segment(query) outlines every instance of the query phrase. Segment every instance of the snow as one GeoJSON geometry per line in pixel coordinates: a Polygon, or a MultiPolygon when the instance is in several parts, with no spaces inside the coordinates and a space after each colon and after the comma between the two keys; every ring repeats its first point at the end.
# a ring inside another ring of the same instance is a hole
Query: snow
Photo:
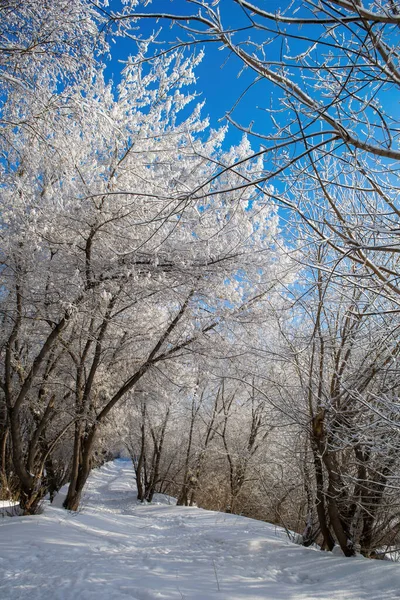
{"type": "Polygon", "coordinates": [[[0,517],[11,516],[15,516],[21,513],[19,506],[19,503],[11,500],[1,500],[0,503],[0,517]]]}
{"type": "Polygon", "coordinates": [[[11,508],[18,505],[18,502],[17,502],[10,500],[1,500],[0,503],[0,509],[4,509],[11,508]]]}
{"type": "Polygon", "coordinates": [[[157,496],[154,504],[141,505],[135,500],[134,473],[128,461],[116,460],[93,472],[88,484],[81,512],[70,513],[61,508],[62,494],[38,516],[5,518],[0,520],[0,599],[5,600],[235,600],[398,600],[400,596],[400,564],[366,559],[360,557],[349,559],[292,544],[281,529],[268,524],[235,515],[174,506],[172,498],[157,496]]]}

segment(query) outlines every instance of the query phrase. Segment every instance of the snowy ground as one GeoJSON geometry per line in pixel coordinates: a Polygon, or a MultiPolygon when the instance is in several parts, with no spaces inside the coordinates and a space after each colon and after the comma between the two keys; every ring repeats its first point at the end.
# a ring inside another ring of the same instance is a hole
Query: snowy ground
{"type": "Polygon", "coordinates": [[[400,564],[356,558],[348,559],[297,546],[289,542],[281,531],[270,525],[233,515],[168,505],[168,498],[158,504],[142,506],[135,501],[134,474],[128,462],[117,460],[92,473],[81,512],[72,514],[53,506],[47,507],[43,516],[0,518],[0,600],[285,600],[400,600],[400,564]]]}

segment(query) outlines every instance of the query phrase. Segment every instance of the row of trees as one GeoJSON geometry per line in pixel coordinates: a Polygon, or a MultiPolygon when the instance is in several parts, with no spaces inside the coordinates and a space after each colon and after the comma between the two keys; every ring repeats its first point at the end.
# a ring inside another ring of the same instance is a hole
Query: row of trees
{"type": "Polygon", "coordinates": [[[69,482],[65,508],[77,510],[90,469],[109,452],[126,448],[135,466],[139,498],[150,502],[157,490],[173,494],[181,505],[194,503],[271,520],[302,533],[306,546],[316,541],[330,551],[336,542],[349,557],[360,547],[364,555],[398,542],[399,526],[398,277],[397,125],[383,94],[398,87],[398,3],[326,1],[317,8],[312,2],[292,3],[276,15],[243,1],[221,4],[202,2],[197,13],[172,14],[139,12],[136,1],[111,14],[107,6],[80,0],[72,6],[62,0],[43,6],[41,2],[13,0],[0,8],[3,26],[0,56],[1,100],[1,306],[0,463],[2,495],[16,495],[27,515],[36,511],[44,495],[69,482]],[[203,54],[188,54],[185,47],[203,39],[220,43],[256,74],[252,86],[263,86],[274,104],[267,106],[273,128],[255,131],[264,121],[241,125],[245,135],[238,147],[224,148],[225,127],[211,131],[194,100],[195,69],[203,54]],[[177,42],[151,57],[146,39],[139,40],[136,56],[125,65],[118,86],[105,82],[103,60],[109,28],[124,36],[144,18],[172,20],[180,28],[177,42]],[[254,153],[248,138],[261,140],[261,149],[254,153]],[[232,26],[224,5],[230,4],[236,21],[232,26]],[[278,213],[278,203],[292,210],[278,213]]]}
{"type": "MultiPolygon", "coordinates": [[[[59,95],[57,91],[58,79],[49,75],[47,86],[31,82],[44,107],[50,94],[57,98],[38,128],[31,126],[30,116],[9,130],[4,142],[2,206],[3,264],[3,362],[2,389],[4,393],[3,476],[6,480],[7,453],[11,451],[13,468],[20,486],[22,506],[26,512],[34,511],[45,490],[44,473],[53,451],[63,438],[73,436],[74,442],[67,507],[76,510],[90,467],[98,431],[112,410],[150,370],[197,346],[206,333],[218,332],[223,318],[244,310],[267,284],[276,285],[280,263],[286,262],[282,252],[273,249],[277,226],[274,207],[265,210],[253,189],[237,185],[254,177],[260,168],[259,160],[245,161],[242,167],[225,175],[224,183],[236,188],[229,195],[218,193],[223,181],[212,179],[217,165],[243,159],[251,152],[247,141],[225,153],[220,150],[224,130],[201,134],[208,124],[200,116],[200,107],[188,108],[193,96],[184,89],[193,82],[197,58],[175,53],[155,61],[148,69],[127,64],[115,93],[104,83],[101,65],[82,76],[73,72],[59,95]],[[201,188],[198,196],[191,190],[201,188]]],[[[3,113],[22,112],[27,98],[17,91],[4,99],[3,113]]],[[[20,6],[22,17],[30,23],[32,9],[44,10],[35,4],[20,6]]],[[[44,52],[39,43],[32,50],[27,39],[27,53],[44,52]]],[[[52,70],[54,57],[45,49],[52,70]]],[[[86,35],[83,29],[66,35],[86,35]]],[[[87,4],[81,3],[82,19],[87,4]]]]}
{"type": "MultiPolygon", "coordinates": [[[[354,543],[364,544],[384,495],[396,479],[395,459],[398,433],[397,342],[399,301],[398,236],[399,207],[398,196],[399,127],[393,102],[399,87],[399,2],[375,0],[367,4],[360,0],[300,1],[282,2],[275,12],[257,2],[242,0],[197,3],[189,0],[170,12],[143,10],[136,2],[127,4],[122,14],[112,14],[121,31],[129,31],[138,22],[157,19],[171,24],[177,32],[175,46],[183,47],[206,41],[208,48],[214,43],[225,50],[227,58],[245,73],[241,93],[234,99],[225,119],[260,141],[265,167],[256,185],[264,187],[273,180],[279,191],[269,196],[296,214],[291,232],[302,252],[295,257],[309,270],[308,305],[297,299],[297,307],[304,306],[298,318],[310,322],[302,349],[287,330],[284,334],[293,350],[293,369],[308,407],[310,446],[314,459],[318,520],[326,548],[338,541],[346,554],[354,553],[354,543]],[[356,523],[358,514],[365,515],[356,523]]],[[[395,531],[398,521],[389,519],[395,531]]],[[[393,496],[387,503],[396,507],[393,496]]]]}
{"type": "MultiPolygon", "coordinates": [[[[257,318],[256,310],[251,310],[250,321],[235,327],[234,345],[228,354],[225,349],[216,365],[217,353],[178,365],[178,372],[169,373],[169,380],[153,377],[137,391],[136,402],[131,407],[124,405],[116,415],[111,431],[119,430],[117,448],[125,447],[135,467],[140,499],[151,501],[155,491],[175,496],[180,504],[198,504],[208,508],[236,512],[278,523],[302,534],[302,542],[307,546],[317,541],[326,549],[332,550],[336,542],[349,557],[359,549],[367,555],[398,543],[400,526],[398,496],[399,477],[398,344],[393,317],[360,317],[355,309],[366,310],[365,298],[357,287],[331,285],[324,273],[318,272],[313,286],[307,281],[307,295],[294,307],[288,299],[287,311],[281,306],[266,323],[257,318]]],[[[263,306],[262,313],[272,312],[272,307],[263,306]]]]}

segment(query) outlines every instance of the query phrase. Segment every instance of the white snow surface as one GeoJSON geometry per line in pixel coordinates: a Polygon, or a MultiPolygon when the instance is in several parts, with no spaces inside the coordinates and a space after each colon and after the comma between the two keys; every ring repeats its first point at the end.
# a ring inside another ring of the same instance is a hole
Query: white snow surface
{"type": "Polygon", "coordinates": [[[128,461],[116,460],[94,471],[88,483],[81,512],[71,513],[61,508],[62,496],[52,506],[46,505],[44,513],[37,516],[0,519],[0,600],[292,600],[400,600],[400,564],[354,557],[350,559],[298,546],[290,542],[282,530],[272,525],[235,515],[175,506],[169,498],[157,496],[154,504],[140,505],[136,500],[135,476],[128,461]]]}
{"type": "Polygon", "coordinates": [[[19,504],[17,502],[10,500],[3,500],[1,501],[0,502],[0,509],[6,509],[11,508],[19,504]]]}

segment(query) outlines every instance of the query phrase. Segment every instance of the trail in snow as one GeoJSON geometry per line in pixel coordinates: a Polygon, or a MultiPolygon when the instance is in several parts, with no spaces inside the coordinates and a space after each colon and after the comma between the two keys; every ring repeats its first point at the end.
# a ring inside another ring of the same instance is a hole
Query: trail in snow
{"type": "Polygon", "coordinates": [[[168,505],[168,499],[157,497],[158,503],[143,506],[137,503],[134,473],[128,461],[116,460],[93,472],[88,483],[82,510],[76,514],[68,512],[59,507],[63,498],[58,498],[55,506],[47,506],[44,515],[0,519],[0,600],[274,600],[400,600],[400,564],[356,558],[348,559],[297,546],[288,541],[283,531],[271,525],[234,515],[168,505]]]}

